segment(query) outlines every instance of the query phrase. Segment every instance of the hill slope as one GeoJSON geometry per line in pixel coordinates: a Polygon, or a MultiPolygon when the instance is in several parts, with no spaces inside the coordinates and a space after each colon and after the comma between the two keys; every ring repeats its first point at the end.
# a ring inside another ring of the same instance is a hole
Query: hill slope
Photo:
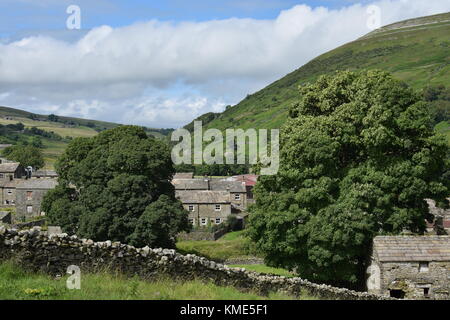
{"type": "MultiPolygon", "coordinates": [[[[0,106],[0,125],[8,125],[22,123],[27,128],[37,128],[51,133],[55,133],[61,139],[57,139],[50,137],[41,137],[44,146],[43,151],[46,164],[46,169],[52,169],[54,163],[57,158],[64,150],[71,138],[82,137],[90,137],[94,136],[101,131],[119,126],[120,124],[102,121],[62,116],[34,114],[23,110],[7,107],[0,106]]],[[[164,138],[170,133],[172,129],[161,129],[145,128],[148,134],[160,138],[164,138]]],[[[15,143],[15,141],[11,141],[6,137],[0,137],[0,143],[15,143]]],[[[19,131],[17,134],[22,135],[19,131]]]]}
{"type": "Polygon", "coordinates": [[[288,107],[298,98],[298,86],[305,83],[314,81],[322,74],[332,73],[336,70],[381,69],[391,72],[397,78],[405,81],[413,87],[419,89],[429,85],[450,85],[450,13],[407,20],[384,27],[370,33],[365,36],[322,55],[256,93],[248,96],[238,104],[229,108],[221,114],[210,117],[211,121],[207,124],[207,128],[225,129],[229,127],[245,128],[279,128],[286,119],[288,107]]]}

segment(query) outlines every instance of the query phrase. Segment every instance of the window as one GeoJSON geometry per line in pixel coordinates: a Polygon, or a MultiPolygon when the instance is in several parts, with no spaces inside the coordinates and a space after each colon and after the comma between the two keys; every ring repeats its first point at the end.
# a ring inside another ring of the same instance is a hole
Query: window
{"type": "Polygon", "coordinates": [[[429,289],[431,288],[423,288],[424,296],[425,298],[429,298],[429,289]]]}
{"type": "Polygon", "coordinates": [[[195,224],[195,219],[191,218],[189,218],[189,223],[193,224],[194,226],[195,224]]]}
{"type": "Polygon", "coordinates": [[[220,224],[222,222],[221,219],[222,218],[216,218],[215,221],[216,224],[220,224]]]}
{"type": "Polygon", "coordinates": [[[194,205],[189,205],[188,207],[188,211],[194,211],[194,205]]]}
{"type": "Polygon", "coordinates": [[[28,207],[27,205],[27,213],[32,213],[33,211],[33,207],[29,205],[28,207]]]}
{"type": "Polygon", "coordinates": [[[207,219],[205,218],[201,218],[201,225],[206,225],[207,223],[207,219]]]}
{"type": "Polygon", "coordinates": [[[4,178],[4,174],[2,173],[0,173],[0,178],[4,178]]]}
{"type": "Polygon", "coordinates": [[[420,262],[419,265],[419,272],[428,272],[429,270],[429,263],[427,262],[420,262]]]}
{"type": "Polygon", "coordinates": [[[234,197],[235,200],[240,200],[241,198],[240,194],[235,194],[234,197]]]}
{"type": "Polygon", "coordinates": [[[32,200],[33,192],[31,191],[27,191],[27,200],[32,200]]]}
{"type": "Polygon", "coordinates": [[[221,205],[217,204],[215,206],[215,211],[221,211],[221,205]]]}
{"type": "Polygon", "coordinates": [[[8,189],[7,192],[8,195],[12,195],[12,190],[10,189],[8,189]]]}

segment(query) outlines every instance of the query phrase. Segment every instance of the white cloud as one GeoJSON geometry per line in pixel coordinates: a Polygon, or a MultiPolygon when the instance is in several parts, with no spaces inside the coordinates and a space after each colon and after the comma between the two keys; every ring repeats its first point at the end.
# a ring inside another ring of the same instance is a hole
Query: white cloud
{"type": "MultiPolygon", "coordinates": [[[[322,7],[313,9],[303,4],[283,11],[273,20],[233,19],[178,23],[150,21],[119,28],[104,26],[93,29],[77,42],[69,43],[46,36],[28,37],[15,42],[0,45],[0,96],[14,106],[25,106],[29,109],[46,111],[45,106],[51,106],[52,112],[85,117],[102,117],[106,120],[145,124],[151,126],[179,126],[185,124],[201,113],[213,110],[220,111],[225,104],[237,102],[248,93],[256,90],[305,63],[319,54],[352,40],[367,33],[367,6],[356,4],[337,10],[332,10],[322,7]]],[[[381,9],[382,25],[408,18],[450,11],[450,2],[438,0],[403,0],[397,1],[384,0],[375,2],[381,9]]]]}

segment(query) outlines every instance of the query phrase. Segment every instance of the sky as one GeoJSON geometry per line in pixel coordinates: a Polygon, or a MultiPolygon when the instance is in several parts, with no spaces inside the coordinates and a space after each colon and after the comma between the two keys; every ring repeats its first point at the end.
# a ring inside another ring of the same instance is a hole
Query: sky
{"type": "Polygon", "coordinates": [[[158,128],[179,128],[203,113],[223,111],[227,105],[235,105],[247,95],[255,92],[306,63],[318,55],[358,38],[379,26],[406,19],[450,11],[450,0],[383,0],[373,1],[333,0],[325,1],[299,0],[170,0],[166,1],[132,0],[0,0],[0,105],[13,107],[37,113],[71,116],[158,128]],[[80,11],[79,20],[74,18],[74,11],[66,9],[75,4],[80,11]]]}

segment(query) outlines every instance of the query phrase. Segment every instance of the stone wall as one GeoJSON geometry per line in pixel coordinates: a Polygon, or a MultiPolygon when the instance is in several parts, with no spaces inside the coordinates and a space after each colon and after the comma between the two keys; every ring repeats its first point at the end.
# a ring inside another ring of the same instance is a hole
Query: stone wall
{"type": "Polygon", "coordinates": [[[215,241],[224,235],[227,231],[225,228],[219,230],[214,232],[206,231],[192,231],[188,233],[184,232],[181,233],[177,235],[177,239],[184,241],[200,241],[204,240],[209,241],[215,241]]]}
{"type": "Polygon", "coordinates": [[[180,255],[173,250],[165,249],[137,248],[117,242],[96,242],[64,234],[48,236],[37,228],[20,231],[5,228],[0,226],[0,260],[13,259],[22,266],[33,271],[42,271],[53,275],[65,273],[69,265],[78,265],[83,272],[93,272],[107,268],[118,271],[130,276],[137,275],[146,280],[151,280],[163,275],[169,276],[173,279],[184,280],[198,279],[204,281],[210,281],[218,285],[232,286],[244,291],[253,290],[261,294],[276,291],[296,296],[305,293],[323,299],[367,300],[380,300],[389,298],[372,294],[353,291],[346,289],[316,284],[300,278],[288,278],[280,276],[265,275],[236,268],[231,268],[194,255],[180,255]]]}

